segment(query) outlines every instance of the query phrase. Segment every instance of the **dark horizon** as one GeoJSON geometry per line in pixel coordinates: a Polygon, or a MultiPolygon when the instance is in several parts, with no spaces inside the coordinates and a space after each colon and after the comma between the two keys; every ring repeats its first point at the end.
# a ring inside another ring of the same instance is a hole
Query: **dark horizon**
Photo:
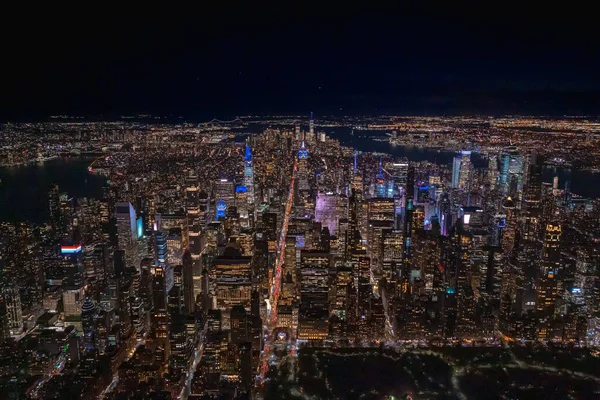
{"type": "Polygon", "coordinates": [[[151,16],[110,13],[78,18],[52,11],[47,15],[32,15],[6,26],[4,56],[8,72],[3,75],[0,120],[44,120],[58,114],[94,116],[132,114],[179,115],[189,119],[227,118],[248,114],[288,114],[379,115],[383,114],[424,115],[522,114],[527,115],[600,115],[600,54],[596,46],[592,20],[588,21],[583,8],[572,18],[567,11],[490,10],[470,4],[466,7],[403,8],[372,11],[359,9],[339,10],[306,7],[290,10],[247,8],[223,10],[206,7],[196,14],[151,16]]]}

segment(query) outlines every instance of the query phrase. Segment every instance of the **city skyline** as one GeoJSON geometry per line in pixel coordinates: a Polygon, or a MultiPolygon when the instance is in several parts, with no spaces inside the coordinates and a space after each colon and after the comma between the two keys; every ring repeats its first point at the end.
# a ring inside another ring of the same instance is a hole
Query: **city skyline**
{"type": "Polygon", "coordinates": [[[396,8],[298,4],[205,6],[175,14],[142,6],[133,13],[105,5],[80,16],[54,6],[8,15],[1,29],[4,73],[0,82],[0,398],[134,400],[382,399],[386,400],[593,399],[600,393],[600,81],[594,14],[585,7],[512,8],[510,4],[402,4],[396,8]]]}

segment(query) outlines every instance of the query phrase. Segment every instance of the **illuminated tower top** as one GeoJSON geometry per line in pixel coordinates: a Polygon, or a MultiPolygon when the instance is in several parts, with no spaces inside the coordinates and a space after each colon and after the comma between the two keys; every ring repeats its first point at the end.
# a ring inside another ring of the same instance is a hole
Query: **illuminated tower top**
{"type": "Polygon", "coordinates": [[[311,112],[310,115],[309,127],[309,131],[311,135],[314,134],[314,123],[313,112],[311,112]]]}
{"type": "Polygon", "coordinates": [[[246,144],[245,148],[245,152],[244,161],[248,162],[252,161],[252,153],[250,147],[246,144]]]}
{"type": "Polygon", "coordinates": [[[307,159],[308,157],[308,150],[306,149],[304,141],[302,141],[302,145],[299,151],[298,156],[301,159],[307,159]]]}
{"type": "Polygon", "coordinates": [[[216,219],[220,218],[221,217],[225,217],[226,205],[226,203],[222,200],[224,199],[220,199],[216,206],[216,219]]]}

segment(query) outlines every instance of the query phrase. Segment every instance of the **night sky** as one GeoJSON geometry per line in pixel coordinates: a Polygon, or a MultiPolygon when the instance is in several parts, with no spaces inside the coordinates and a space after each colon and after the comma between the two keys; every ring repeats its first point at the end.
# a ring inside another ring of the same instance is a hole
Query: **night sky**
{"type": "Polygon", "coordinates": [[[148,113],[198,119],[269,113],[364,114],[508,114],[600,114],[600,48],[594,10],[579,8],[571,13],[566,2],[558,10],[523,10],[519,4],[499,3],[496,9],[487,2],[462,4],[453,8],[435,6],[369,10],[343,8],[336,10],[300,3],[286,9],[276,9],[254,6],[169,12],[161,10],[36,10],[35,16],[27,12],[5,14],[2,29],[2,62],[0,113],[2,119],[42,119],[54,114],[112,117],[132,113],[148,113]]]}

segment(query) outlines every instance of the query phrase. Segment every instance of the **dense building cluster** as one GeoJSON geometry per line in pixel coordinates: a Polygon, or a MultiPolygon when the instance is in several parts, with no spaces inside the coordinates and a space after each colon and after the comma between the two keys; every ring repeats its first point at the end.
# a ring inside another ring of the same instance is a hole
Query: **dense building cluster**
{"type": "MultiPolygon", "coordinates": [[[[89,172],[107,176],[103,199],[73,198],[54,185],[48,192],[49,221],[45,224],[5,223],[0,224],[1,322],[2,355],[0,385],[2,392],[35,398],[105,398],[109,399],[236,398],[260,396],[270,367],[285,357],[293,359],[302,346],[447,345],[476,341],[494,345],[525,341],[571,343],[576,346],[600,346],[600,200],[583,198],[559,187],[558,178],[551,185],[542,181],[541,168],[547,157],[523,146],[462,150],[448,166],[356,151],[319,131],[311,116],[308,126],[292,123],[247,136],[243,142],[228,141],[229,131],[181,125],[167,136],[145,127],[101,134],[83,123],[76,140],[89,140],[93,148],[105,148],[101,157],[90,163],[89,172]]],[[[53,146],[35,144],[46,152],[53,146]]],[[[15,163],[20,154],[6,158],[15,163]]]]}

